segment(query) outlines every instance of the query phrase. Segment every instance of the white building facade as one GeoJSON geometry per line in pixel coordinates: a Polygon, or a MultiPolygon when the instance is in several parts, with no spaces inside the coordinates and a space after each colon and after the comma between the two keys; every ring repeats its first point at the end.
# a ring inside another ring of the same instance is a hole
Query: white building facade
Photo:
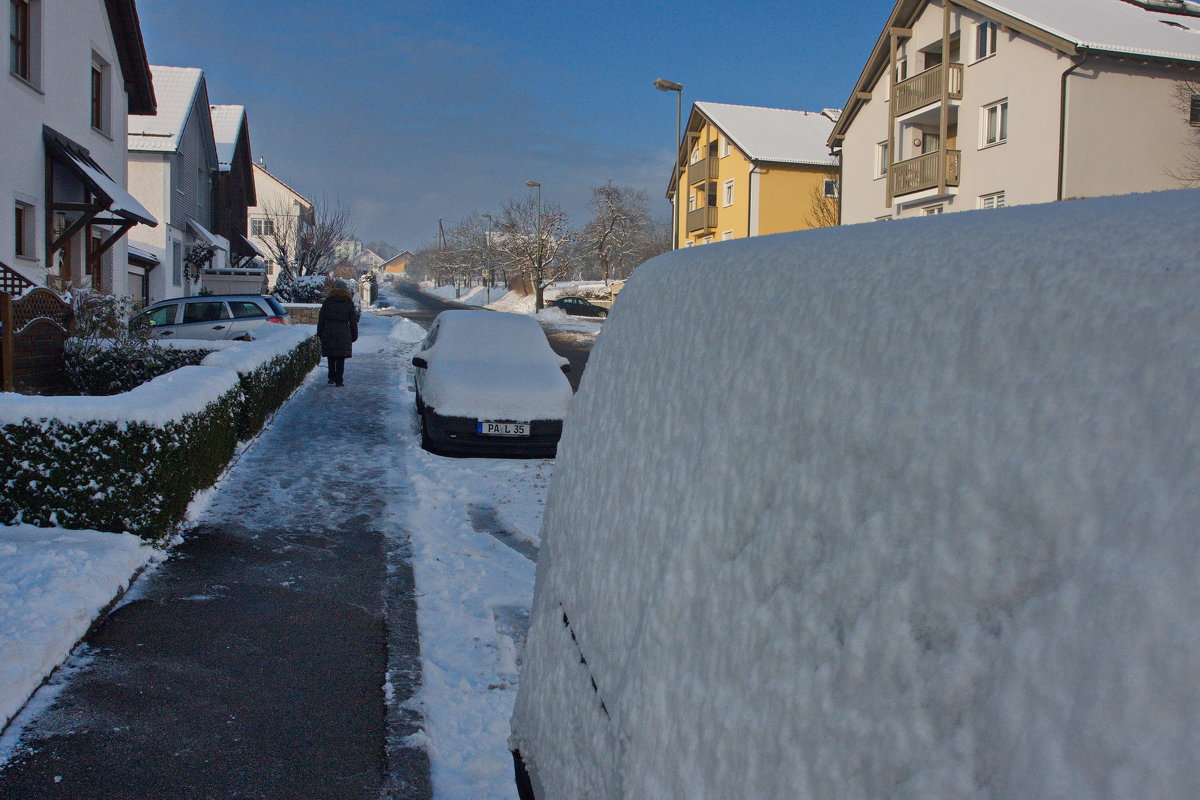
{"type": "Polygon", "coordinates": [[[1186,4],[1142,3],[1119,0],[899,0],[828,143],[842,154],[842,224],[1073,198],[1182,188],[1178,175],[1195,143],[1193,126],[1200,121],[1180,98],[1181,87],[1200,79],[1200,7],[1186,4]]]}
{"type": "Polygon", "coordinates": [[[128,294],[126,232],[158,224],[155,216],[129,196],[126,187],[126,125],[128,113],[154,114],[156,103],[134,0],[11,0],[7,5],[9,40],[6,56],[7,73],[0,81],[0,197],[7,208],[0,217],[0,262],[34,283],[91,288],[119,295],[128,294]]]}
{"type": "Polygon", "coordinates": [[[280,266],[277,258],[280,246],[286,247],[293,260],[299,243],[298,236],[302,227],[313,222],[314,204],[286,183],[271,173],[260,163],[255,163],[253,170],[257,205],[248,209],[249,231],[250,242],[265,255],[268,285],[273,288],[280,275],[280,266]]]}

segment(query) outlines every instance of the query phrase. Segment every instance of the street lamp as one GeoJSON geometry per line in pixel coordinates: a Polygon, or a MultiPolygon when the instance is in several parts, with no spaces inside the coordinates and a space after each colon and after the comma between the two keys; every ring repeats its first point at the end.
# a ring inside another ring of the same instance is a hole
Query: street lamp
{"type": "Polygon", "coordinates": [[[681,104],[682,84],[659,78],[653,82],[653,87],[662,92],[677,92],[677,128],[676,135],[672,150],[675,154],[673,167],[675,178],[675,195],[673,199],[672,230],[672,249],[678,249],[679,225],[679,207],[681,188],[680,183],[681,181],[678,150],[681,139],[681,104]]]}
{"type": "Polygon", "coordinates": [[[542,220],[541,203],[541,182],[526,180],[526,186],[537,188],[537,207],[535,224],[536,246],[536,258],[534,274],[535,280],[535,306],[537,311],[542,310],[542,261],[543,255],[541,227],[542,220]]]}
{"type": "Polygon", "coordinates": [[[484,233],[484,276],[487,282],[486,287],[486,303],[490,305],[490,289],[492,288],[493,278],[490,249],[491,229],[494,223],[492,216],[487,213],[482,213],[480,216],[488,221],[488,229],[484,233]]]}

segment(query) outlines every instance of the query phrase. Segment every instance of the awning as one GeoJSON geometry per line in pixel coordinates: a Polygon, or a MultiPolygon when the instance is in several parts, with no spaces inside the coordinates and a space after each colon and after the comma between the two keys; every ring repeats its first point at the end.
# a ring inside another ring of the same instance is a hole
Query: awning
{"type": "Polygon", "coordinates": [[[80,158],[65,148],[59,151],[77,171],[94,194],[107,198],[110,204],[107,211],[120,217],[153,227],[158,225],[158,220],[122,187],[99,168],[80,158]]]}
{"type": "Polygon", "coordinates": [[[187,218],[187,227],[195,237],[212,246],[220,248],[221,246],[218,242],[217,237],[192,218],[187,218]]]}
{"type": "Polygon", "coordinates": [[[257,257],[263,258],[267,258],[266,254],[259,248],[246,236],[240,236],[241,239],[257,257]]]}
{"type": "Polygon", "coordinates": [[[139,266],[156,266],[160,263],[160,259],[152,253],[130,245],[127,247],[129,260],[135,263],[139,266]]]}

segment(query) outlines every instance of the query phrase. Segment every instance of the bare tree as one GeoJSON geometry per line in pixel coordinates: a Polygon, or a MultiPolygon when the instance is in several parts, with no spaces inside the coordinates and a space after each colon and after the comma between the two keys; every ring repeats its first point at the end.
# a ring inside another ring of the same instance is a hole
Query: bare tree
{"type": "Polygon", "coordinates": [[[839,198],[826,195],[823,181],[813,186],[810,194],[809,211],[805,218],[810,228],[833,227],[839,225],[839,208],[840,202],[839,198]]]}
{"type": "Polygon", "coordinates": [[[330,273],[336,265],[336,251],[338,243],[350,237],[351,231],[348,211],[341,203],[331,203],[323,198],[310,209],[298,208],[289,204],[268,206],[264,209],[269,222],[264,237],[269,256],[279,265],[282,280],[287,281],[303,275],[322,275],[330,273]]]}
{"type": "Polygon", "coordinates": [[[496,221],[497,235],[492,239],[493,250],[498,258],[534,289],[536,310],[544,308],[544,289],[568,273],[572,265],[566,246],[575,238],[568,228],[568,216],[554,204],[542,203],[540,220],[533,197],[522,200],[509,200],[496,221]]]}
{"type": "Polygon", "coordinates": [[[588,255],[595,258],[600,276],[606,284],[613,278],[626,274],[645,259],[664,251],[656,248],[654,225],[648,210],[648,198],[644,191],[609,183],[594,188],[588,207],[594,216],[581,233],[588,255]]]}
{"type": "Polygon", "coordinates": [[[1190,125],[1190,136],[1192,147],[1185,153],[1179,166],[1167,173],[1185,186],[1200,186],[1200,83],[1192,81],[1178,81],[1175,85],[1174,104],[1184,121],[1190,125]]]}

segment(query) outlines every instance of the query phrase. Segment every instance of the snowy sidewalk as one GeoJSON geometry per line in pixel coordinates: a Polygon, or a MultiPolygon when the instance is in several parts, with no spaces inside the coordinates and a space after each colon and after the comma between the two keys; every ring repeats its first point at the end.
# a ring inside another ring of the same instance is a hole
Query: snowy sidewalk
{"type": "Polygon", "coordinates": [[[400,538],[380,529],[403,486],[407,456],[390,435],[397,406],[394,352],[383,345],[390,322],[364,313],[363,336],[347,366],[346,388],[327,387],[320,367],[224,479],[196,527],[156,571],[140,580],[123,604],[92,633],[51,686],[43,690],[14,726],[21,738],[0,773],[0,796],[52,798],[380,797],[382,792],[411,799],[430,796],[426,753],[402,744],[417,722],[402,708],[420,680],[411,571],[400,538]]]}

